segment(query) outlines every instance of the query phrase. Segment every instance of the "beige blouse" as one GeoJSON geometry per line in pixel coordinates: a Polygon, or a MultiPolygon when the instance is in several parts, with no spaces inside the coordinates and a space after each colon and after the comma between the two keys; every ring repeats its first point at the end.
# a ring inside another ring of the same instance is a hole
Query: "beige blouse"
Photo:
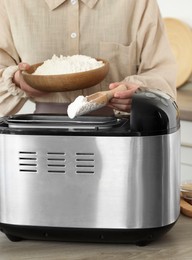
{"type": "Polygon", "coordinates": [[[68,103],[72,101],[79,95],[87,95],[100,90],[107,90],[110,82],[116,82],[125,80],[137,83],[142,86],[160,89],[175,97],[176,93],[175,83],[176,77],[176,64],[170,49],[156,0],[69,0],[0,0],[0,112],[0,116],[13,114],[17,113],[28,99],[34,102],[47,102],[68,103]],[[17,68],[17,64],[22,61],[31,64],[37,63],[51,58],[53,54],[68,56],[66,55],[82,54],[93,57],[103,58],[109,61],[110,65],[110,70],[105,80],[100,84],[85,90],[79,91],[63,92],[51,93],[43,97],[33,98],[28,97],[25,93],[12,82],[12,78],[17,68]]]}

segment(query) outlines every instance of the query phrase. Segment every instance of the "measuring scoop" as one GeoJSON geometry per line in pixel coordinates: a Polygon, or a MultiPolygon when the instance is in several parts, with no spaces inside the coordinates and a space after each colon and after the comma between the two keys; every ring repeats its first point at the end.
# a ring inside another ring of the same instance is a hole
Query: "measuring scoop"
{"type": "Polygon", "coordinates": [[[105,91],[100,91],[85,97],[83,96],[78,96],[75,100],[75,101],[71,103],[68,107],[67,111],[68,115],[71,119],[77,116],[89,113],[95,110],[99,109],[103,107],[113,98],[115,93],[120,91],[124,91],[128,89],[127,88],[126,86],[122,84],[115,88],[111,90],[105,91]]]}
{"type": "Polygon", "coordinates": [[[103,106],[107,105],[107,104],[113,97],[116,92],[123,91],[127,90],[127,87],[126,86],[122,84],[115,88],[111,90],[105,91],[103,91],[97,92],[86,97],[87,101],[90,102],[100,105],[104,105],[103,106]]]}

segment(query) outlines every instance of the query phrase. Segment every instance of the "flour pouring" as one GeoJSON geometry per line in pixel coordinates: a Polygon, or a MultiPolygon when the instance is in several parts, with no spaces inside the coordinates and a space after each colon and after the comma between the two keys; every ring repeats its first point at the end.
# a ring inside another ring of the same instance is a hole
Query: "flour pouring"
{"type": "Polygon", "coordinates": [[[93,111],[98,109],[104,106],[106,104],[98,104],[94,102],[89,102],[87,98],[81,95],[77,97],[74,102],[73,102],[68,106],[67,113],[69,117],[70,118],[72,119],[76,117],[81,115],[86,114],[93,111]]]}
{"type": "Polygon", "coordinates": [[[126,86],[122,84],[112,90],[104,91],[97,92],[91,95],[85,97],[83,96],[82,95],[77,97],[68,107],[67,113],[68,113],[69,118],[73,119],[74,118],[77,116],[78,116],[89,113],[95,110],[97,110],[107,105],[107,104],[113,97],[116,92],[124,91],[128,89],[127,88],[126,86]]]}

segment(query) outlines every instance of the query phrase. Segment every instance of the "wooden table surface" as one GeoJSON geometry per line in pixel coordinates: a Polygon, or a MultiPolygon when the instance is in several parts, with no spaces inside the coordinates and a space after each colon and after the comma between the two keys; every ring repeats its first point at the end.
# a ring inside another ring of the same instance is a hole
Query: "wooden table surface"
{"type": "Polygon", "coordinates": [[[161,260],[167,259],[172,260],[192,260],[192,219],[181,214],[177,222],[169,232],[158,240],[144,247],[139,247],[134,245],[122,244],[103,244],[75,243],[55,242],[33,241],[10,242],[4,234],[0,232],[0,260],[33,260],[35,259],[42,260],[40,259],[49,260],[113,260],[142,259],[161,260]]]}

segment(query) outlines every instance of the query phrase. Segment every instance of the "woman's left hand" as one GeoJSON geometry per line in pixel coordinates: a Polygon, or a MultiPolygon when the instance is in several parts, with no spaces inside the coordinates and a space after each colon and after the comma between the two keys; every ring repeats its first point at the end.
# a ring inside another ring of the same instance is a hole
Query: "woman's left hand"
{"type": "Polygon", "coordinates": [[[37,90],[33,88],[25,82],[23,76],[21,72],[29,69],[30,67],[31,66],[27,63],[22,62],[18,64],[18,69],[15,73],[13,77],[13,81],[16,85],[18,87],[24,91],[30,97],[40,97],[48,94],[48,92],[45,92],[37,90]]]}
{"type": "Polygon", "coordinates": [[[126,86],[128,90],[116,92],[113,97],[108,104],[108,106],[114,109],[124,112],[130,112],[131,108],[132,98],[133,95],[139,87],[140,86],[134,83],[126,82],[114,82],[116,83],[112,83],[109,85],[109,89],[113,89],[122,84],[126,86]]]}

